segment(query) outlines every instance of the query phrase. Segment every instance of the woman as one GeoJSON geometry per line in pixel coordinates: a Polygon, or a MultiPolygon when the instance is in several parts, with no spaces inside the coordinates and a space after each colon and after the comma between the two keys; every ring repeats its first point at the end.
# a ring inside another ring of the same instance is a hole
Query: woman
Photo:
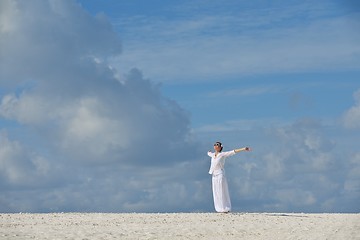
{"type": "Polygon", "coordinates": [[[230,212],[231,208],[231,203],[229,194],[227,181],[225,175],[224,166],[226,158],[234,155],[239,152],[244,151],[250,151],[250,148],[248,147],[241,148],[230,151],[222,152],[223,147],[221,142],[216,142],[214,145],[215,152],[208,151],[208,154],[211,158],[211,164],[209,174],[212,174],[212,186],[215,209],[218,212],[226,213],[230,212]]]}

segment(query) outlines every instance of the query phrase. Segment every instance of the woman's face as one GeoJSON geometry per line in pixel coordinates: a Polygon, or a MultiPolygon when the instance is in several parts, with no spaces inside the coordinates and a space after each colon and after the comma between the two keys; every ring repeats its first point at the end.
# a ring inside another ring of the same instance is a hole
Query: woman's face
{"type": "Polygon", "coordinates": [[[220,146],[215,144],[214,147],[214,149],[216,152],[220,152],[221,148],[220,146]]]}

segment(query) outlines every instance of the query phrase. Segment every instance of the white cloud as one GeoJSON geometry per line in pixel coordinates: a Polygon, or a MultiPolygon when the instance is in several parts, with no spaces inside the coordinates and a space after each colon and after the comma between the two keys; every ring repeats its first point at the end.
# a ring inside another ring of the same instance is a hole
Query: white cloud
{"type": "MultiPolygon", "coordinates": [[[[2,193],[0,211],[133,211],[137,209],[144,211],[153,211],[162,207],[172,209],[179,205],[179,201],[172,203],[174,196],[185,198],[190,194],[183,183],[178,183],[187,170],[184,164],[192,160],[191,166],[198,164],[193,160],[197,153],[197,145],[191,141],[189,114],[175,102],[162,96],[160,86],[143,77],[141,71],[135,68],[119,77],[115,69],[108,65],[107,57],[119,55],[121,48],[119,38],[104,15],[93,17],[72,0],[26,1],[0,1],[1,17],[0,39],[2,48],[0,59],[0,83],[4,90],[0,100],[0,118],[3,120],[0,151],[0,173],[2,193]],[[159,194],[155,201],[151,202],[153,194],[159,194]],[[136,202],[143,204],[141,208],[135,206],[136,202]],[[139,184],[128,184],[131,179],[139,184]]],[[[196,171],[192,178],[196,178],[200,174],[196,171]]]]}
{"type": "Polygon", "coordinates": [[[1,83],[12,86],[29,81],[36,80],[36,83],[52,83],[56,82],[60,83],[59,79],[64,79],[71,78],[73,71],[86,66],[84,59],[90,56],[96,56],[100,58],[118,54],[121,49],[121,45],[116,34],[112,31],[112,27],[108,21],[101,15],[94,18],[80,8],[75,2],[70,0],[60,1],[56,0],[42,1],[35,0],[30,3],[4,0],[0,2],[1,8],[6,13],[1,17],[4,19],[1,34],[1,44],[2,48],[1,55],[1,83]],[[48,71],[43,71],[45,65],[48,71]],[[16,71],[16,75],[12,74],[16,71]]]}
{"type": "Polygon", "coordinates": [[[0,177],[5,185],[12,186],[28,186],[33,187],[38,184],[41,186],[44,184],[41,181],[49,177],[50,172],[50,164],[47,159],[27,149],[21,143],[17,141],[13,141],[9,139],[5,131],[0,132],[0,177]]]}
{"type": "Polygon", "coordinates": [[[21,98],[16,97],[14,92],[3,97],[2,102],[0,108],[0,114],[4,117],[10,119],[16,119],[20,123],[26,124],[30,124],[30,125],[34,124],[38,125],[43,123],[49,118],[48,114],[51,107],[50,102],[43,99],[39,96],[31,96],[27,94],[22,95],[21,98]]]}
{"type": "Polygon", "coordinates": [[[346,128],[355,129],[359,129],[360,127],[360,89],[354,93],[354,95],[355,105],[350,108],[350,109],[346,111],[343,117],[343,121],[344,125],[346,128]]]}
{"type": "MultiPolygon", "coordinates": [[[[140,71],[135,69],[125,76],[122,83],[115,78],[116,73],[103,61],[94,58],[104,58],[119,53],[120,45],[118,38],[111,28],[110,24],[102,17],[93,18],[72,1],[37,1],[30,3],[17,2],[8,10],[19,14],[16,28],[11,33],[2,33],[4,46],[10,50],[3,52],[2,65],[6,70],[1,79],[4,84],[13,79],[19,79],[16,92],[9,93],[2,98],[2,103],[0,107],[1,116],[27,126],[42,129],[47,128],[48,134],[56,137],[56,143],[70,151],[84,152],[81,148],[87,148],[98,157],[116,149],[127,150],[134,149],[138,146],[155,143],[177,148],[176,141],[183,141],[187,137],[189,120],[187,114],[175,103],[161,96],[159,87],[143,77],[140,71]],[[31,58],[35,59],[28,62],[35,65],[24,69],[22,62],[31,58]],[[26,38],[26,42],[14,42],[10,36],[17,38],[22,37],[26,38]],[[38,51],[32,51],[34,45],[38,51]],[[57,32],[52,36],[53,29],[57,32]],[[45,17],[47,21],[40,21],[45,17]],[[13,65],[14,60],[18,65],[13,65]],[[163,131],[159,132],[160,127],[163,131]]],[[[154,152],[150,147],[143,146],[144,150],[154,152]]]]}

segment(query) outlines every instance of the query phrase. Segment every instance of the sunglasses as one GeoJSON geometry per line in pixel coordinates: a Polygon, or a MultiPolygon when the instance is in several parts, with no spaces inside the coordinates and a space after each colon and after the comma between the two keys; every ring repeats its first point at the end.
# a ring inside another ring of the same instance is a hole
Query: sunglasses
{"type": "Polygon", "coordinates": [[[214,146],[222,147],[220,146],[222,146],[221,143],[215,143],[214,146]]]}

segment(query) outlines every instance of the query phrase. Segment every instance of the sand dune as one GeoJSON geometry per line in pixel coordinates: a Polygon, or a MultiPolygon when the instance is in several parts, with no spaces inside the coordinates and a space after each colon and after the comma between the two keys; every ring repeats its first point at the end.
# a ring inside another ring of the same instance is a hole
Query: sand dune
{"type": "Polygon", "coordinates": [[[1,213],[0,218],[0,239],[172,239],[268,239],[307,239],[342,239],[347,240],[360,239],[360,214],[329,214],[265,213],[231,213],[227,214],[211,213],[163,213],[159,214],[139,213],[60,213],[38,214],[13,214],[1,213]]]}

